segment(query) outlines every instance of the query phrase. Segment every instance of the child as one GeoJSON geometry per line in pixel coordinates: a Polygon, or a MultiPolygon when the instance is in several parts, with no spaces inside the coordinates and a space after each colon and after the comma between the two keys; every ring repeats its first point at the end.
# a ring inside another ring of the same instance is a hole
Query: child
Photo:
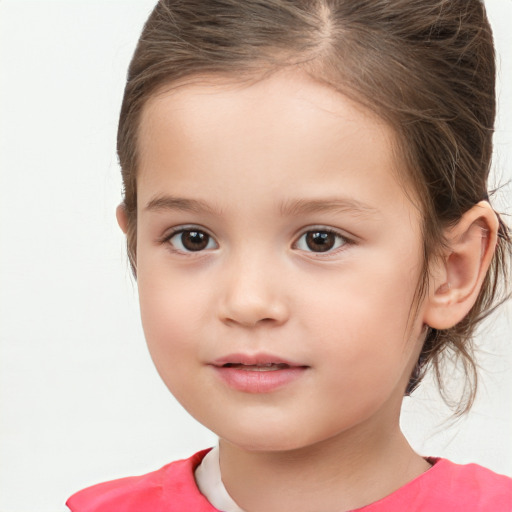
{"type": "MultiPolygon", "coordinates": [[[[470,380],[475,369],[470,342],[475,327],[497,302],[510,251],[510,234],[488,202],[487,185],[495,110],[493,42],[483,5],[479,0],[161,0],[147,21],[130,67],[119,124],[118,149],[126,194],[116,216],[127,237],[129,259],[138,282],[143,328],[153,360],[167,387],[193,416],[219,436],[219,446],[145,475],[99,484],[73,495],[67,503],[72,512],[245,511],[364,512],[429,511],[512,511],[512,480],[476,465],[457,465],[445,459],[422,457],[413,451],[398,427],[402,397],[414,391],[428,367],[439,373],[441,356],[449,350],[461,359],[470,380]]],[[[470,408],[474,386],[458,412],[470,408]]]]}

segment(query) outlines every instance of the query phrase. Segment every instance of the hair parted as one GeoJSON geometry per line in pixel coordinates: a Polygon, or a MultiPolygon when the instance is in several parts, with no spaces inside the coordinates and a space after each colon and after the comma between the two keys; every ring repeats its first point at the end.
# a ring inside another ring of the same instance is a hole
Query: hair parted
{"type": "MultiPolygon", "coordinates": [[[[180,85],[202,77],[216,75],[238,81],[260,79],[285,67],[294,66],[366,106],[387,122],[397,134],[398,150],[423,214],[424,264],[423,280],[418,285],[418,299],[426,292],[429,263],[443,244],[443,231],[481,200],[488,200],[487,184],[490,167],[495,114],[495,58],[492,34],[482,0],[160,0],[148,18],[131,61],[120,115],[117,146],[124,184],[124,204],[128,219],[127,243],[130,262],[135,274],[136,270],[138,131],[141,113],[147,100],[163,87],[180,85]]],[[[456,408],[457,414],[469,410],[476,393],[476,364],[473,356],[472,337],[477,325],[504,297],[511,250],[510,232],[500,219],[497,250],[477,302],[463,321],[448,330],[429,329],[418,364],[406,392],[411,393],[429,368],[433,368],[442,392],[444,388],[441,369],[444,357],[452,355],[462,364],[468,385],[456,408]]]]}

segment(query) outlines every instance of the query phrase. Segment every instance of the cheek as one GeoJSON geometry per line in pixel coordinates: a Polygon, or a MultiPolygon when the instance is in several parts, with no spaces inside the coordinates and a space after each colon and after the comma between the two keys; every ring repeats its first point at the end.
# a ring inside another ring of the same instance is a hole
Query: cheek
{"type": "Polygon", "coordinates": [[[368,261],[361,258],[355,264],[329,276],[322,287],[310,285],[311,295],[305,298],[303,306],[305,310],[313,304],[318,318],[317,324],[332,335],[336,335],[336,329],[340,335],[347,335],[352,339],[370,339],[374,336],[385,340],[390,337],[394,340],[400,333],[404,338],[418,279],[416,269],[405,273],[399,263],[386,262],[384,258],[368,261]]]}
{"type": "MultiPolygon", "coordinates": [[[[189,286],[174,277],[158,271],[156,266],[145,268],[139,273],[138,280],[139,298],[142,323],[147,343],[152,354],[158,354],[177,355],[190,348],[189,340],[199,328],[202,322],[202,308],[198,306],[201,300],[201,292],[189,286]]],[[[162,363],[155,360],[155,364],[162,363]]]]}
{"type": "Polygon", "coordinates": [[[347,387],[362,390],[368,385],[373,386],[378,382],[394,382],[408,366],[416,347],[416,332],[421,330],[411,317],[411,306],[417,281],[417,272],[403,272],[400,267],[382,260],[378,264],[368,265],[366,272],[348,272],[329,284],[329,292],[317,297],[316,301],[317,307],[311,336],[316,332],[323,335],[319,345],[325,353],[327,361],[338,362],[333,367],[348,369],[340,378],[346,381],[347,387]]]}
{"type": "MultiPolygon", "coordinates": [[[[166,386],[180,403],[189,410],[193,409],[195,403],[191,398],[197,395],[204,384],[200,379],[201,351],[199,328],[202,322],[197,294],[181,292],[178,288],[167,283],[163,279],[153,280],[146,274],[140,276],[138,285],[142,324],[148,349],[156,369],[166,386]],[[199,376],[191,380],[191,375],[199,376]]],[[[173,285],[179,284],[174,281],[173,285]]]]}

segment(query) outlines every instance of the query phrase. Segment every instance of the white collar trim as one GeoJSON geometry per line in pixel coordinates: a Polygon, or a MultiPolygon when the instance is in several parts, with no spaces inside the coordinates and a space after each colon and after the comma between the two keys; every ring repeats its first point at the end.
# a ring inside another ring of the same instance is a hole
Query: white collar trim
{"type": "Polygon", "coordinates": [[[213,506],[220,511],[225,512],[244,512],[235,502],[228,493],[222,481],[220,467],[219,448],[217,444],[211,451],[209,451],[195,471],[195,480],[200,491],[213,506]]]}

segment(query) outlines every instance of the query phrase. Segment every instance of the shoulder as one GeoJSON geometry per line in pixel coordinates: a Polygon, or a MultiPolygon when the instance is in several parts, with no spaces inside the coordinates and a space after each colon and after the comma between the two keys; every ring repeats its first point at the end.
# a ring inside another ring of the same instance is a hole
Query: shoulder
{"type": "Polygon", "coordinates": [[[98,484],[80,491],[69,498],[66,504],[72,512],[136,512],[176,512],[186,510],[192,510],[200,512],[215,512],[215,510],[198,490],[194,478],[194,471],[209,450],[204,450],[187,459],[176,461],[146,475],[128,477],[98,484]]]}
{"type": "Polygon", "coordinates": [[[464,465],[456,464],[445,459],[440,459],[434,467],[438,465],[437,478],[440,499],[446,499],[446,495],[450,493],[457,497],[459,503],[464,503],[465,508],[460,508],[461,510],[474,511],[512,512],[512,479],[504,475],[499,474],[476,464],[468,464],[464,465]]]}
{"type": "Polygon", "coordinates": [[[367,508],[368,512],[387,512],[391,510],[412,510],[420,512],[512,512],[512,479],[506,476],[497,474],[490,470],[476,464],[463,465],[454,463],[445,459],[429,459],[434,465],[426,472],[411,482],[382,500],[371,505],[367,508]]]}

